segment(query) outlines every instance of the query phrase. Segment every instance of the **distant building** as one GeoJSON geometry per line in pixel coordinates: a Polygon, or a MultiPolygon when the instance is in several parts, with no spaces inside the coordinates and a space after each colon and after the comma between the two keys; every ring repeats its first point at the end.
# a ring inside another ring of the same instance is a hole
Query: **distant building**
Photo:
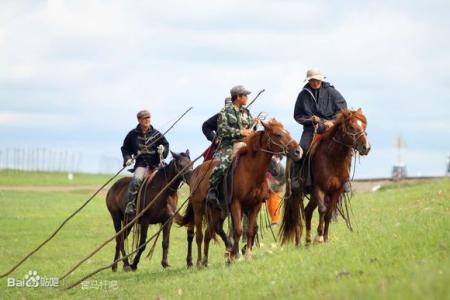
{"type": "Polygon", "coordinates": [[[394,165],[392,169],[392,175],[391,175],[394,180],[399,180],[407,177],[407,171],[406,166],[402,165],[394,165]]]}
{"type": "Polygon", "coordinates": [[[397,139],[396,143],[396,147],[398,151],[398,155],[396,164],[393,166],[391,175],[394,181],[395,180],[400,180],[407,177],[407,170],[406,165],[403,161],[402,156],[402,149],[406,148],[406,144],[404,140],[400,135],[397,139]]]}

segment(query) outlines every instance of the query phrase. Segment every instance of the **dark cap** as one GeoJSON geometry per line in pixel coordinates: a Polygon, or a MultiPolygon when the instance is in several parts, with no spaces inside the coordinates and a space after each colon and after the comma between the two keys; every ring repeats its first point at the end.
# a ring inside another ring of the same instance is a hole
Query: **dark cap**
{"type": "Polygon", "coordinates": [[[142,110],[137,113],[137,118],[139,119],[144,118],[148,118],[146,117],[150,118],[151,116],[150,112],[146,110],[142,110]]]}
{"type": "Polygon", "coordinates": [[[247,90],[244,86],[240,85],[238,85],[231,88],[230,93],[232,97],[234,96],[243,95],[247,95],[251,94],[251,92],[247,90]]]}

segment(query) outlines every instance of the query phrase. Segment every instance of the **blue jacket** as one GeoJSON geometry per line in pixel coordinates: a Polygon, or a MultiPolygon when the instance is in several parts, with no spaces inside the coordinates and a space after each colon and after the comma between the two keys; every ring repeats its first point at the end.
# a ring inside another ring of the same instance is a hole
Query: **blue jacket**
{"type": "Polygon", "coordinates": [[[302,124],[305,130],[313,130],[313,124],[311,118],[314,115],[320,117],[320,121],[318,131],[323,132],[324,128],[323,124],[325,120],[331,120],[335,118],[337,113],[342,109],[347,107],[346,99],[328,82],[322,82],[320,89],[314,90],[310,87],[309,83],[305,85],[301,92],[299,94],[296,101],[294,112],[294,118],[298,123],[302,124]]]}
{"type": "Polygon", "coordinates": [[[157,152],[157,147],[162,144],[164,147],[163,157],[166,158],[169,152],[169,144],[165,137],[157,130],[155,130],[152,125],[147,133],[143,133],[139,125],[136,128],[131,130],[124,139],[123,145],[121,148],[122,154],[124,161],[124,167],[127,160],[131,158],[131,155],[137,156],[139,152],[140,154],[135,163],[135,168],[140,167],[157,167],[160,162],[160,158],[157,152]]]}

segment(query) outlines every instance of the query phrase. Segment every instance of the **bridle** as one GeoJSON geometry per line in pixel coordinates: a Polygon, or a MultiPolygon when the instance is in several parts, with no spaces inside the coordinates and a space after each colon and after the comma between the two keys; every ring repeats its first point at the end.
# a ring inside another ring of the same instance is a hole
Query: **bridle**
{"type": "MultiPolygon", "coordinates": [[[[269,149],[265,149],[263,148],[257,149],[260,151],[274,155],[288,155],[289,152],[288,145],[295,141],[291,136],[291,138],[286,144],[278,142],[273,139],[270,134],[267,134],[267,135],[269,146],[270,148],[270,145],[275,145],[281,148],[282,150],[277,152],[269,149]]],[[[266,131],[264,130],[263,134],[260,135],[260,145],[261,143],[262,136],[266,131]]]]}
{"type": "MultiPolygon", "coordinates": [[[[169,168],[172,164],[173,165],[176,173],[174,174],[179,174],[182,170],[183,168],[180,169],[177,164],[177,160],[175,157],[169,164],[169,168]]],[[[189,171],[185,171],[181,176],[184,183],[188,183],[188,181],[185,176],[188,172],[189,171]]],[[[177,190],[179,190],[174,188],[170,186],[168,187],[171,191],[176,192],[177,190]]],[[[165,175],[167,179],[166,172],[165,174],[165,175]]]]}
{"type": "Polygon", "coordinates": [[[367,136],[367,134],[365,130],[362,130],[358,132],[353,132],[353,133],[346,130],[346,126],[343,126],[343,127],[342,131],[344,135],[349,136],[352,138],[352,143],[350,144],[348,144],[338,139],[334,136],[332,138],[333,141],[348,148],[352,149],[357,150],[357,146],[356,143],[359,138],[364,135],[367,136]]]}

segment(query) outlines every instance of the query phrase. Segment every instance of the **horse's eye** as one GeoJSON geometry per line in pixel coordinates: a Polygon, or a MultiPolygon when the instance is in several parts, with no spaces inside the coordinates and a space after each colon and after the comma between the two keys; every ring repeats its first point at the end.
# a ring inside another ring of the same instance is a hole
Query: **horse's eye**
{"type": "Polygon", "coordinates": [[[282,137],[282,135],[280,134],[274,134],[275,137],[279,139],[283,138],[282,137]]]}

